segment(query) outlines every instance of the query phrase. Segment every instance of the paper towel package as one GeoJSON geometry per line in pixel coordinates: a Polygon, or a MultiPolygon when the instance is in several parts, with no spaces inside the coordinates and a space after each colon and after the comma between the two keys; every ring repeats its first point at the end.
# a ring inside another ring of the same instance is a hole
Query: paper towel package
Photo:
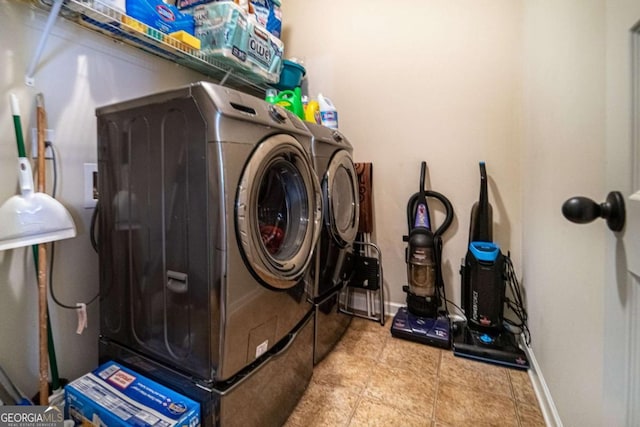
{"type": "Polygon", "coordinates": [[[223,62],[231,62],[260,76],[265,80],[274,83],[278,81],[280,75],[284,45],[282,41],[269,32],[257,22],[253,16],[249,15],[239,6],[232,2],[215,2],[196,6],[190,10],[195,22],[195,35],[201,42],[201,52],[223,62]]]}
{"type": "Polygon", "coordinates": [[[212,3],[200,5],[192,9],[195,25],[195,36],[201,40],[201,52],[207,55],[211,55],[222,61],[231,61],[235,64],[247,69],[251,67],[247,60],[248,36],[248,22],[247,17],[240,7],[231,2],[226,3],[212,3]]]}

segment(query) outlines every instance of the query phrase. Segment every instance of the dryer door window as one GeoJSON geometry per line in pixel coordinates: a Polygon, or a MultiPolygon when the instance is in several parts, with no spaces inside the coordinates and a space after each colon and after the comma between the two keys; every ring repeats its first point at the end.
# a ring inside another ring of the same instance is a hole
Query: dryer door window
{"type": "Polygon", "coordinates": [[[359,204],[357,175],[351,157],[347,151],[341,150],[336,153],[331,160],[327,170],[324,182],[325,201],[327,206],[326,219],[334,239],[342,246],[346,246],[352,244],[357,234],[359,222],[359,204]]]}
{"type": "Polygon", "coordinates": [[[260,143],[245,166],[238,189],[236,201],[236,225],[237,235],[245,262],[256,278],[265,285],[279,289],[287,289],[296,285],[309,264],[319,234],[322,208],[321,192],[315,175],[311,168],[307,155],[299,142],[289,135],[275,135],[260,143]]]}

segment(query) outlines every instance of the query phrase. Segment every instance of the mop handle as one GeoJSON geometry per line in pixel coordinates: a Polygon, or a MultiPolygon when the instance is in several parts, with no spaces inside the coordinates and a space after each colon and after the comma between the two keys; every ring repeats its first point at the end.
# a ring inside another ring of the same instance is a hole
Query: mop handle
{"type": "MultiPolygon", "coordinates": [[[[36,95],[37,123],[37,145],[38,155],[37,159],[38,173],[38,192],[44,193],[46,191],[45,156],[46,143],[45,138],[45,131],[47,127],[47,117],[44,102],[44,97],[42,93],[36,95]]],[[[53,340],[48,307],[46,308],[47,322],[47,335],[49,363],[49,368],[51,372],[51,389],[56,392],[60,387],[60,383],[55,346],[53,340]]],[[[46,256],[46,247],[43,245],[38,245],[38,254],[42,253],[42,256],[46,256]]],[[[40,256],[36,256],[33,260],[37,260],[39,265],[40,256]]],[[[44,267],[46,282],[46,262],[44,267]]]]}
{"type": "Polygon", "coordinates": [[[36,97],[37,123],[37,143],[38,155],[37,159],[38,173],[37,188],[38,192],[45,192],[45,130],[47,125],[46,120],[46,114],[44,106],[44,97],[40,92],[36,97]]]}

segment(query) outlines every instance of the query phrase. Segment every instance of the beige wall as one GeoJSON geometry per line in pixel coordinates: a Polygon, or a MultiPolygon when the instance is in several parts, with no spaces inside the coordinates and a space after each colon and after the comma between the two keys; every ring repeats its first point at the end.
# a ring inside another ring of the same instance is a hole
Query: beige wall
{"type": "MultiPolygon", "coordinates": [[[[374,162],[377,241],[383,250],[388,301],[402,306],[406,281],[402,235],[406,233],[405,210],[408,198],[418,190],[420,161],[428,161],[430,189],[446,194],[456,208],[456,220],[445,237],[444,267],[449,299],[459,303],[459,264],[466,251],[470,210],[479,193],[478,161],[486,160],[490,179],[490,199],[494,208],[495,240],[511,252],[527,291],[534,350],[565,425],[600,425],[603,366],[602,260],[604,227],[600,222],[581,227],[567,223],[560,215],[560,204],[569,196],[582,193],[600,201],[604,196],[604,80],[604,2],[600,0],[527,1],[485,0],[383,2],[379,0],[342,1],[284,1],[286,56],[305,57],[311,96],[321,91],[333,100],[339,111],[340,127],[354,144],[355,160],[374,162]]],[[[64,21],[58,21],[36,74],[36,88],[23,85],[23,74],[44,23],[44,15],[21,2],[0,1],[0,94],[17,93],[22,103],[25,129],[34,125],[33,102],[36,92],[43,91],[61,159],[61,200],[70,208],[79,228],[78,238],[58,244],[54,277],[59,296],[67,302],[84,301],[97,291],[97,255],[90,249],[88,231],[90,212],[82,207],[82,163],[96,161],[94,107],[202,78],[197,74],[94,35],[64,21]]],[[[0,363],[26,392],[34,393],[37,376],[35,276],[28,251],[0,252],[0,321],[0,363]]],[[[89,309],[89,327],[82,336],[75,335],[75,314],[51,306],[62,376],[73,378],[96,366],[97,306],[89,309]]],[[[0,98],[0,129],[7,130],[0,146],[0,201],[16,193],[15,154],[8,102],[0,98]]]]}
{"type": "Polygon", "coordinates": [[[565,425],[600,425],[602,416],[603,336],[604,226],[599,222],[583,227],[568,223],[559,212],[563,201],[572,195],[586,195],[598,200],[604,197],[604,4],[601,0],[520,2],[508,1],[408,1],[396,8],[383,1],[325,2],[288,1],[284,4],[286,55],[306,58],[310,96],[320,91],[330,96],[340,112],[340,127],[353,142],[356,161],[373,161],[377,222],[377,240],[383,251],[386,282],[391,303],[404,304],[402,285],[406,283],[403,236],[406,232],[405,208],[408,197],[418,189],[419,162],[424,159],[430,164],[431,188],[448,196],[456,208],[456,223],[446,236],[444,256],[447,290],[452,300],[459,302],[459,261],[466,251],[470,209],[478,194],[478,160],[486,160],[491,180],[490,194],[495,216],[495,238],[505,250],[511,250],[526,291],[534,352],[565,425]]]}
{"type": "MultiPolygon", "coordinates": [[[[517,265],[520,257],[520,138],[519,134],[520,94],[521,3],[512,1],[408,1],[395,4],[378,0],[344,2],[330,0],[321,2],[286,1],[283,9],[285,56],[305,58],[309,93],[314,98],[319,91],[331,98],[339,111],[339,126],[353,144],[355,161],[374,163],[373,171],[377,241],[383,253],[388,300],[399,305],[405,303],[402,287],[407,282],[402,236],[407,233],[406,206],[409,197],[419,189],[420,161],[425,160],[429,166],[430,189],[441,193],[451,199],[457,218],[445,236],[443,257],[448,299],[459,302],[460,284],[458,270],[467,245],[470,210],[479,193],[479,161],[486,160],[490,183],[490,197],[494,210],[494,238],[504,249],[512,251],[517,265]]],[[[443,219],[436,217],[436,226],[443,219]]]]}
{"type": "Polygon", "coordinates": [[[583,195],[600,202],[605,198],[604,179],[605,58],[604,39],[605,17],[604,2],[598,1],[524,2],[523,85],[524,89],[523,152],[523,262],[529,299],[530,325],[534,339],[533,348],[562,419],[567,426],[602,426],[603,332],[604,237],[607,229],[602,221],[580,226],[566,221],[560,213],[561,204],[570,196],[583,195]]]}

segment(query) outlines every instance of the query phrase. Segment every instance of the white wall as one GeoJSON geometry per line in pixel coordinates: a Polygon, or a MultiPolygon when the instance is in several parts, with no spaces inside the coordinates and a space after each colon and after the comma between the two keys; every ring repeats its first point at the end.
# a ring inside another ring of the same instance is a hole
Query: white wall
{"type": "MultiPolygon", "coordinates": [[[[401,287],[407,283],[402,236],[407,233],[406,208],[408,200],[419,188],[420,162],[425,159],[429,167],[430,189],[444,194],[454,205],[456,219],[446,235],[443,256],[447,297],[459,303],[460,284],[459,273],[460,260],[466,253],[470,211],[479,194],[479,161],[486,160],[490,183],[490,200],[494,209],[494,238],[504,249],[513,251],[514,262],[519,266],[521,238],[520,221],[521,214],[519,109],[520,93],[521,3],[508,0],[460,1],[406,1],[400,6],[382,0],[350,1],[327,0],[322,2],[288,1],[283,4],[285,56],[304,58],[307,70],[309,94],[314,97],[320,92],[331,98],[338,110],[340,128],[353,144],[355,162],[373,162],[376,240],[383,253],[385,279],[389,301],[403,306],[405,296],[401,287]]],[[[443,219],[436,216],[436,227],[443,219]]]]}
{"type": "MultiPolygon", "coordinates": [[[[181,67],[114,42],[59,18],[35,73],[36,85],[31,88],[24,85],[24,75],[45,22],[46,14],[24,2],[0,0],[0,127],[0,200],[4,201],[17,192],[17,153],[9,103],[9,92],[15,93],[19,98],[22,111],[22,125],[25,130],[35,127],[35,95],[40,92],[44,95],[49,127],[55,130],[60,163],[59,199],[70,210],[79,231],[76,238],[57,243],[55,253],[54,287],[58,298],[69,305],[86,301],[98,292],[98,257],[91,247],[88,232],[91,210],[83,208],[83,162],[96,162],[96,122],[94,110],[99,106],[198,80],[203,77],[181,67]]],[[[0,253],[0,364],[26,393],[31,395],[37,391],[38,368],[37,285],[30,250],[18,249],[0,253]]],[[[89,309],[88,329],[81,335],[76,335],[76,314],[49,303],[61,377],[72,379],[95,367],[97,363],[98,307],[95,302],[89,309]]],[[[53,181],[50,172],[47,181],[50,187],[53,181]]],[[[49,162],[48,172],[53,171],[49,162]]]]}

